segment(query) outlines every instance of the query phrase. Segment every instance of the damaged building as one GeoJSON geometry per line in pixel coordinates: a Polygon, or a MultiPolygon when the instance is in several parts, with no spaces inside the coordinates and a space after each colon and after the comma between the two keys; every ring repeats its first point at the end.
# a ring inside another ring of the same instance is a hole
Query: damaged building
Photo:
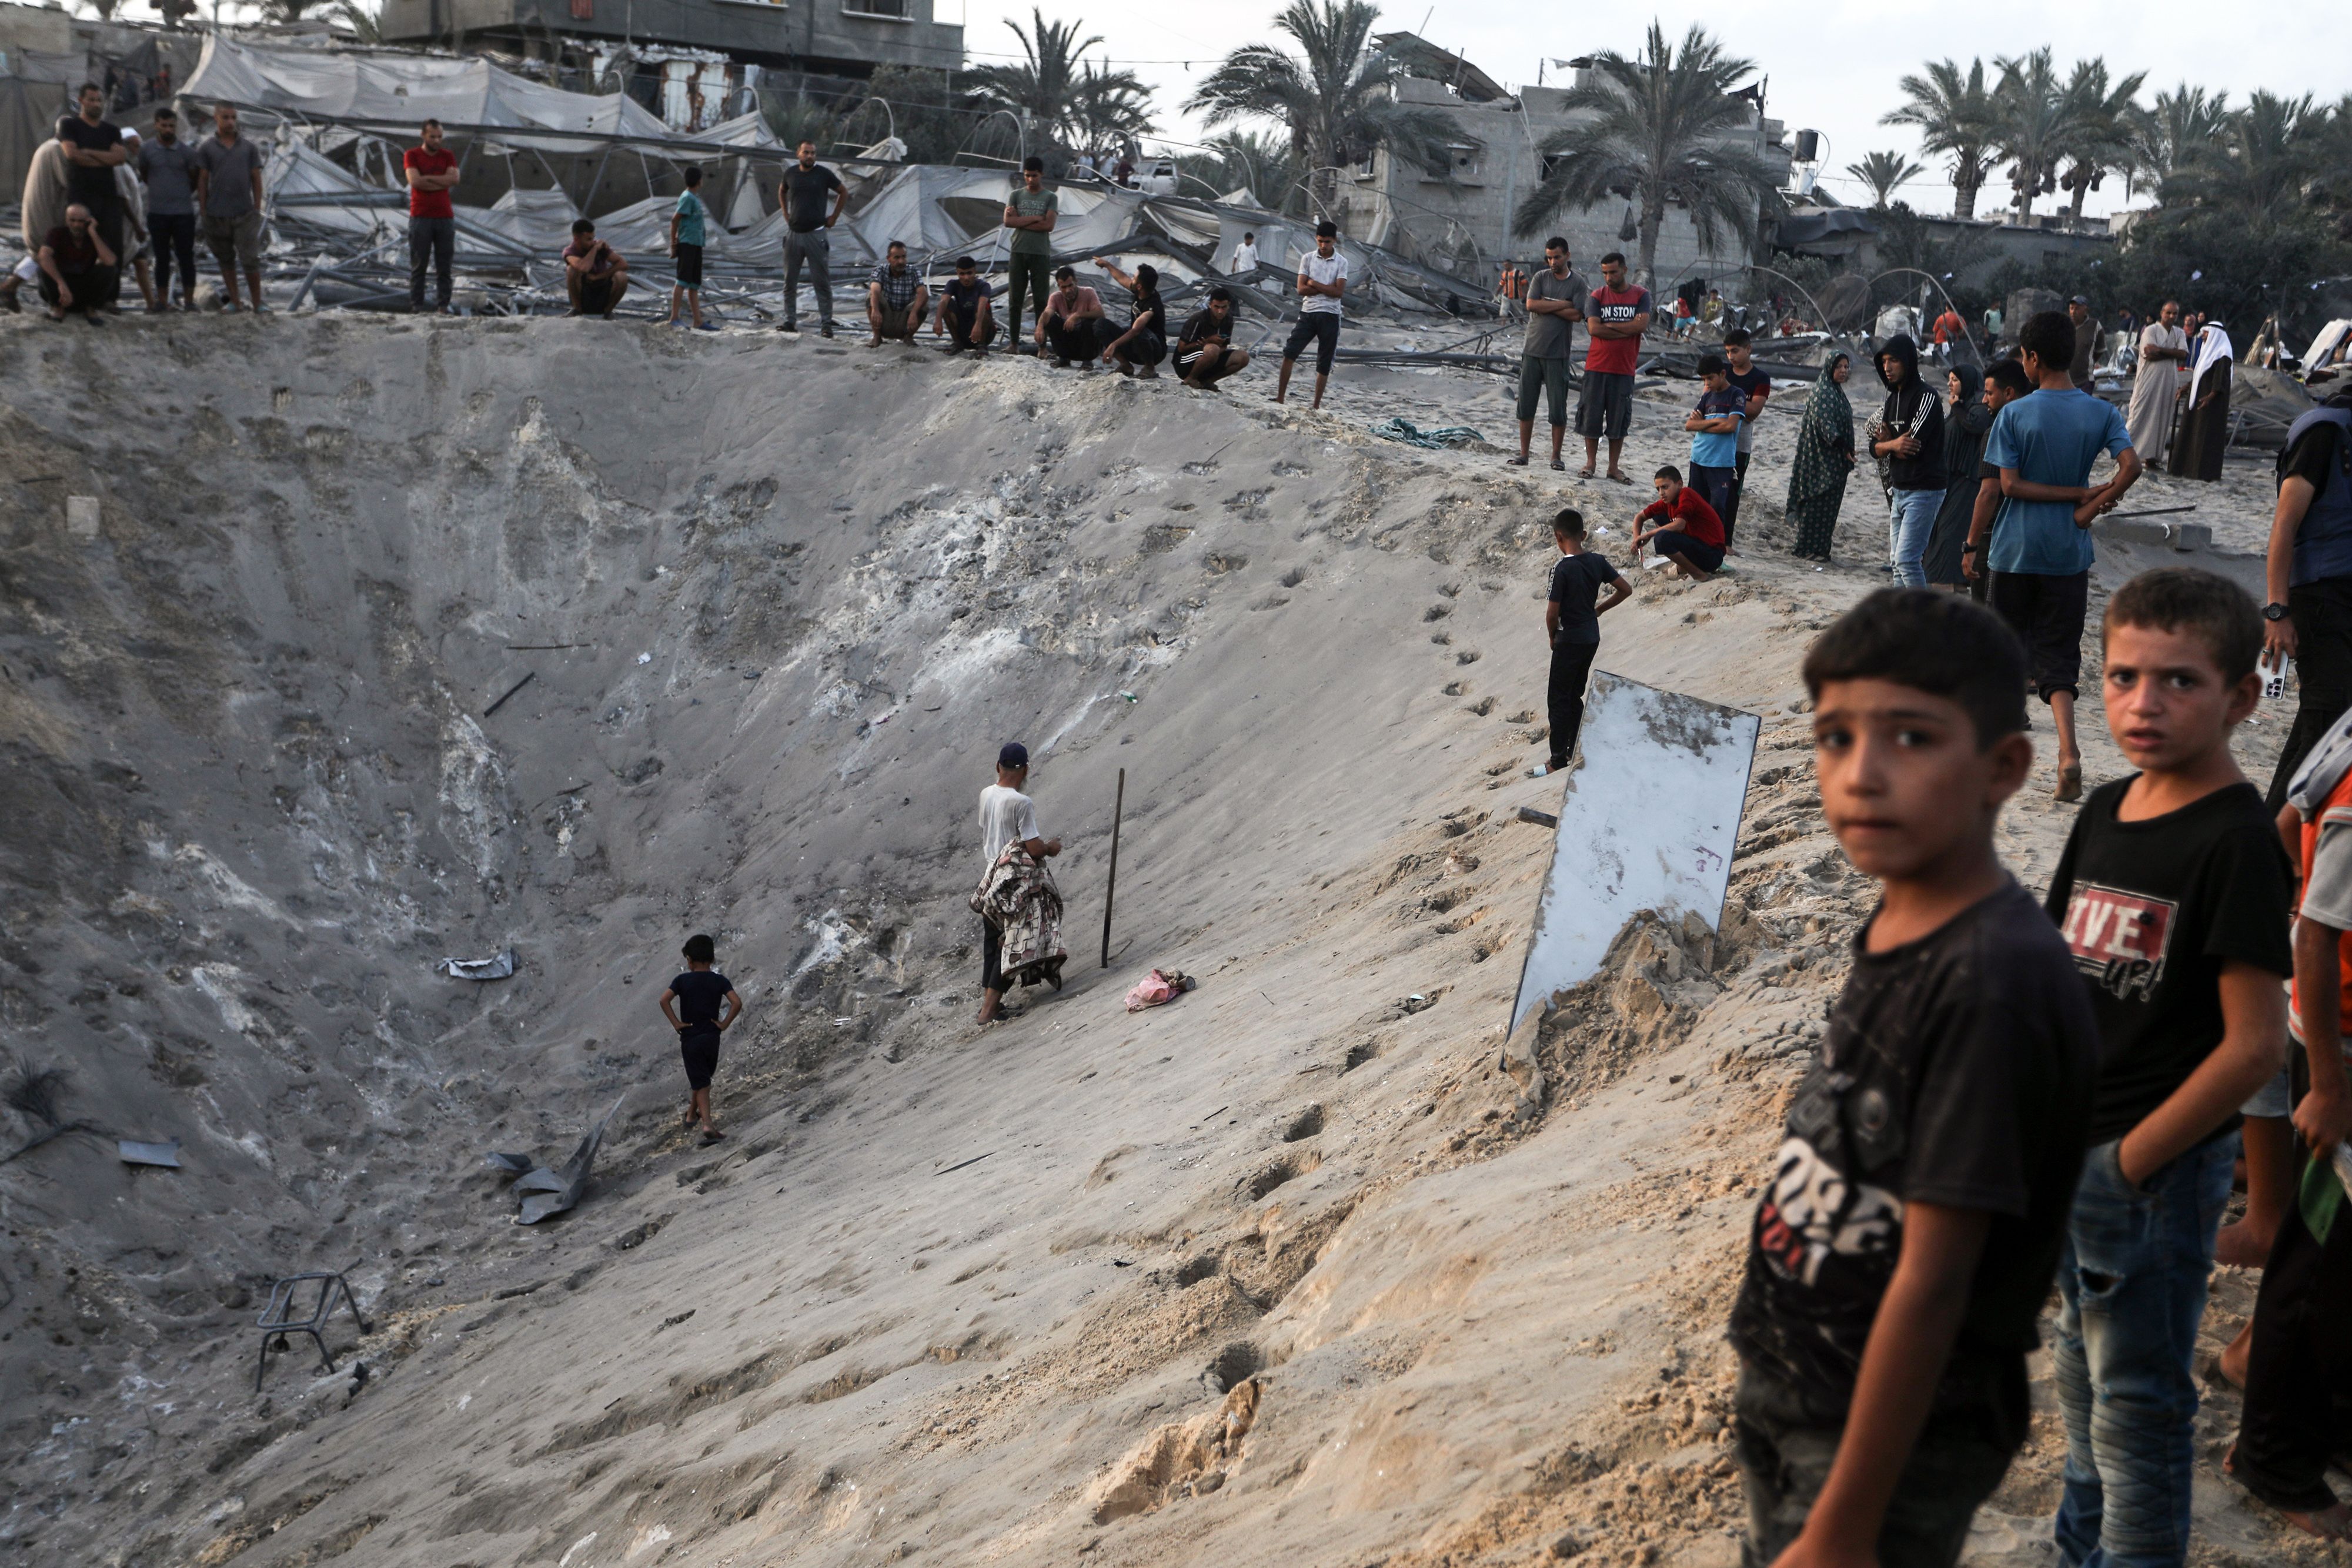
{"type": "MultiPolygon", "coordinates": [[[[1342,225],[1349,233],[1462,276],[1490,277],[1504,259],[1524,260],[1539,249],[1544,233],[1567,236],[1580,266],[1633,241],[1631,200],[1556,216],[1537,235],[1516,233],[1511,214],[1544,176],[1542,143],[1586,113],[1564,108],[1570,91],[1588,80],[1589,66],[1571,63],[1576,74],[1568,85],[1507,89],[1468,60],[1409,33],[1381,34],[1378,42],[1402,62],[1404,71],[1393,87],[1398,102],[1444,117],[1451,125],[1451,168],[1441,173],[1382,149],[1352,169],[1341,185],[1342,225]]],[[[1660,284],[1713,267],[1726,270],[1764,259],[1770,239],[1762,221],[1746,236],[1726,236],[1709,255],[1685,209],[1670,204],[1656,252],[1660,284]]],[[[1782,121],[1766,117],[1761,89],[1738,94],[1748,105],[1737,146],[1786,175],[1792,163],[1782,121]]]]}

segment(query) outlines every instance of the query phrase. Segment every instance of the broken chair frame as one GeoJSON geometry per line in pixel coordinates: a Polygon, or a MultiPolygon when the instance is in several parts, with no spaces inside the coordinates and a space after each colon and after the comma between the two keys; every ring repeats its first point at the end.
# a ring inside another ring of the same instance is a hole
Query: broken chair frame
{"type": "Polygon", "coordinates": [[[337,1306],[347,1307],[362,1337],[371,1330],[359,1310],[355,1294],[341,1271],[303,1272],[274,1281],[268,1301],[257,1322],[262,1336],[256,1376],[256,1394],[260,1394],[272,1339],[276,1339],[284,1350],[292,1348],[283,1343],[286,1335],[298,1333],[310,1334],[321,1355],[324,1371],[331,1375],[336,1369],[334,1360],[324,1343],[323,1331],[337,1306]],[[299,1286],[316,1281],[320,1289],[315,1311],[307,1318],[295,1316],[299,1286]]]}

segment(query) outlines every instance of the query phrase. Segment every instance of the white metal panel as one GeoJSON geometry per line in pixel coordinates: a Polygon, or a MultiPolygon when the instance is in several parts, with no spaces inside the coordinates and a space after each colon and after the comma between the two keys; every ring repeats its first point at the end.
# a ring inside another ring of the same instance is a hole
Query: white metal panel
{"type": "Polygon", "coordinates": [[[1760,719],[1755,716],[1596,670],[1591,678],[1579,744],[1583,764],[1569,777],[1551,865],[1540,898],[1510,1024],[1513,1030],[1554,996],[1594,976],[1625,922],[1647,910],[1670,922],[1691,911],[1718,927],[1760,719]]]}

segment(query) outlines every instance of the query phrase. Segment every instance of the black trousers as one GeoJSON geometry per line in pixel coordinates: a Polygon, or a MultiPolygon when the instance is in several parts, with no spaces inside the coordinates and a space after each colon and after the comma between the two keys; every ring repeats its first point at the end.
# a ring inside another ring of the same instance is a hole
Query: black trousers
{"type": "Polygon", "coordinates": [[[410,259],[410,303],[413,310],[423,308],[428,267],[432,269],[436,290],[436,306],[446,309],[451,299],[455,232],[455,218],[409,217],[407,234],[410,259]]]}
{"type": "Polygon", "coordinates": [[[2296,716],[2269,786],[2268,805],[2273,816],[2284,806],[2287,786],[2316,741],[2352,704],[2352,578],[2337,578],[2290,589],[2288,602],[2298,644],[2294,663],[2300,693],[2296,716]]]}
{"type": "Polygon", "coordinates": [[[1736,460],[1734,479],[1729,488],[1727,505],[1718,509],[1727,545],[1730,544],[1733,538],[1752,453],[1744,449],[1738,452],[1736,460]]]}
{"type": "Polygon", "coordinates": [[[148,221],[153,251],[156,288],[159,299],[168,302],[171,297],[171,283],[175,262],[180,274],[183,294],[192,294],[197,279],[194,254],[197,221],[194,214],[150,214],[148,221]]]}
{"type": "MultiPolygon", "coordinates": [[[[2344,1451],[2352,1431],[2352,1346],[2344,1331],[2352,1319],[2352,1203],[2339,1209],[2324,1244],[2304,1224],[2300,1205],[2291,1202],[2264,1269],[2256,1307],[2234,1473],[2255,1497],[2274,1507],[2301,1512],[2324,1509],[2337,1501],[2324,1477],[2332,1455],[2344,1451]]],[[[2298,1095],[2309,1086],[2307,1066],[2298,1051],[2294,1082],[2298,1095]]]]}
{"type": "Polygon", "coordinates": [[[982,968],[982,989],[1001,992],[1007,988],[1001,966],[1003,933],[1000,927],[983,916],[982,968]]]}
{"type": "Polygon", "coordinates": [[[1072,319],[1057,316],[1050,319],[1046,328],[1046,336],[1051,351],[1056,358],[1080,361],[1091,360],[1101,351],[1097,333],[1097,321],[1092,318],[1072,319]]]}
{"type": "Polygon", "coordinates": [[[1578,738],[1584,710],[1584,694],[1599,644],[1559,642],[1553,645],[1548,685],[1548,712],[1551,766],[1565,766],[1571,756],[1578,738]]]}

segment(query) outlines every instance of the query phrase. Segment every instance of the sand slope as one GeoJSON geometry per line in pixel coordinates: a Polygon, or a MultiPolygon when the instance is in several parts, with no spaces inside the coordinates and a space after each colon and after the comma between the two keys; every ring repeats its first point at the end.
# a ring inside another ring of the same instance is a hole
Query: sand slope
{"type": "MultiPolygon", "coordinates": [[[[1718,1339],[1756,1178],[1867,893],[1821,831],[1794,665],[1809,632],[1878,577],[1775,559],[1769,445],[1738,575],[1698,588],[1642,575],[1638,601],[1608,620],[1602,666],[1764,713],[1767,726],[1724,932],[1638,926],[1544,1032],[1539,1103],[1500,1064],[1501,1029],[1549,837],[1511,817],[1559,792],[1519,773],[1539,752],[1548,507],[1583,496],[1620,559],[1630,493],[1370,440],[1360,423],[1418,404],[1370,375],[1320,418],[1268,409],[1255,376],[1225,399],[1040,369],[566,321],[394,323],[324,319],[2,330],[0,661],[13,810],[0,815],[9,1047],[75,1069],[70,1110],[120,1134],[184,1139],[186,1170],[131,1172],[94,1139],[65,1139],[1,1169],[0,1395],[11,1443],[1,1535],[25,1562],[448,1564],[1529,1562],[1564,1536],[1597,1562],[1731,1562],[1738,1499],[1721,1455],[1729,1364],[1718,1339]],[[998,742],[1024,737],[1040,758],[1033,785],[1070,905],[1071,987],[999,1030],[974,1030],[973,800],[998,742]],[[654,1001],[688,930],[710,929],[750,1010],[721,1067],[726,1145],[697,1148],[676,1124],[683,1087],[654,1001]],[[294,1351],[251,1393],[255,1297],[279,1272],[350,1264],[372,1317],[363,1386],[294,1351]],[[556,1155],[625,1090],[596,1190],[574,1214],[523,1230],[483,1148],[556,1155]],[[1113,963],[1096,967],[1110,802],[1128,771],[1113,963]],[[1119,998],[1153,964],[1201,977],[1176,1006],[1130,1017],[1119,998]],[[522,973],[479,987],[430,970],[512,944],[522,973]],[[68,495],[102,497],[96,540],[65,530],[68,495]]],[[[1980,1545],[2027,1553],[2054,1466],[2044,1435],[1980,1545]]],[[[2046,876],[2068,819],[2031,800],[2006,831],[2021,874],[2046,876]]],[[[2214,1548],[2275,1555],[2270,1526],[2217,1493],[2214,1548]]],[[[1642,472],[1683,444],[1647,407],[1632,456],[1642,472]]]]}

